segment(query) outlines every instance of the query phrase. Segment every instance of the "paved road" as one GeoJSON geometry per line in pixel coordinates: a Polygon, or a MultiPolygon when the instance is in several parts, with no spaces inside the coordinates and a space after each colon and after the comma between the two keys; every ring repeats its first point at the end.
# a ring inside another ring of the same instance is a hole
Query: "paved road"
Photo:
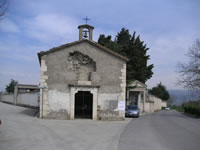
{"type": "Polygon", "coordinates": [[[200,150],[200,119],[197,119],[186,116],[178,112],[172,110],[170,111],[164,111],[143,116],[138,119],[133,119],[126,127],[122,133],[119,142],[119,147],[118,145],[119,150],[200,150]]]}
{"type": "Polygon", "coordinates": [[[200,119],[197,119],[185,116],[183,114],[173,111],[166,111],[142,116],[137,119],[122,121],[103,121],[81,120],[42,120],[32,116],[37,112],[35,110],[11,105],[0,103],[0,118],[3,123],[0,127],[0,150],[118,150],[190,150],[196,150],[200,149],[200,119]]]}
{"type": "Polygon", "coordinates": [[[0,126],[0,150],[118,150],[118,143],[121,133],[125,127],[128,123],[130,119],[125,121],[103,121],[81,120],[43,120],[32,116],[37,112],[35,110],[16,106],[5,104],[0,102],[0,118],[2,121],[2,126],[0,126]]]}

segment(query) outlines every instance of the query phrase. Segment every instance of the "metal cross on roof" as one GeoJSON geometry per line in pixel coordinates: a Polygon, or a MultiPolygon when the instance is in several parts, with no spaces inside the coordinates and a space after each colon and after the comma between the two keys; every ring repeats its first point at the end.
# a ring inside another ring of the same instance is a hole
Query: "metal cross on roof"
{"type": "Polygon", "coordinates": [[[89,20],[92,20],[90,19],[86,16],[86,17],[82,19],[86,21],[86,25],[89,20]]]}

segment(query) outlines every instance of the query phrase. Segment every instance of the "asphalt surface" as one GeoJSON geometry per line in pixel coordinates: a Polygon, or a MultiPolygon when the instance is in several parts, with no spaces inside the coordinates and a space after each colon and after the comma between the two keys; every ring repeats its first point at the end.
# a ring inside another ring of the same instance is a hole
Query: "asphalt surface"
{"type": "Polygon", "coordinates": [[[81,120],[43,120],[33,116],[35,115],[37,111],[33,109],[25,108],[2,103],[0,101],[0,119],[2,120],[2,124],[0,127],[0,150],[196,150],[200,149],[200,119],[193,118],[177,112],[173,110],[144,115],[139,118],[130,119],[130,118],[125,121],[103,121],[81,120]]]}
{"type": "Polygon", "coordinates": [[[129,123],[130,119],[126,119],[126,121],[104,121],[82,120],[45,120],[33,117],[37,111],[33,109],[25,108],[2,103],[0,101],[0,119],[2,120],[2,124],[0,127],[0,150],[118,150],[118,143],[121,133],[127,124],[129,123]]]}
{"type": "Polygon", "coordinates": [[[119,150],[200,150],[200,119],[193,118],[185,115],[182,113],[177,112],[173,110],[168,111],[164,111],[156,113],[146,115],[142,116],[138,119],[134,119],[126,126],[124,130],[121,134],[118,147],[119,150]]]}

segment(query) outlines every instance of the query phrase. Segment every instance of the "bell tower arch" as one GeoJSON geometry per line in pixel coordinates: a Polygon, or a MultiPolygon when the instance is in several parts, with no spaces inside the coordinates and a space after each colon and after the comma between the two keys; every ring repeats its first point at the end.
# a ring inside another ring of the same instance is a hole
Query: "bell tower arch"
{"type": "Polygon", "coordinates": [[[86,24],[82,25],[80,25],[78,26],[79,32],[79,40],[85,39],[92,40],[93,40],[93,31],[94,27],[90,25],[86,24]]]}

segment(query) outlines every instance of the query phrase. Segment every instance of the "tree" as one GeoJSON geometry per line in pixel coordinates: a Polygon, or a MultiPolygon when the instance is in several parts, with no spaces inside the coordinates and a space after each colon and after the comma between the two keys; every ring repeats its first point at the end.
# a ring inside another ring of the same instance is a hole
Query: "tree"
{"type": "Polygon", "coordinates": [[[0,0],[0,19],[3,15],[4,16],[5,13],[7,9],[7,0],[0,0]]]}
{"type": "Polygon", "coordinates": [[[179,63],[178,66],[178,73],[180,74],[180,78],[178,80],[178,84],[182,85],[186,88],[197,90],[199,90],[200,88],[200,41],[198,38],[194,43],[192,47],[189,50],[187,55],[189,59],[189,62],[185,63],[179,63]]]}
{"type": "Polygon", "coordinates": [[[14,93],[14,89],[18,82],[18,81],[11,79],[10,83],[8,84],[10,85],[6,85],[6,92],[10,93],[14,93]]]}
{"type": "Polygon", "coordinates": [[[102,35],[99,36],[98,43],[128,58],[129,58],[129,60],[127,64],[127,83],[130,83],[131,81],[138,80],[141,82],[145,83],[147,80],[151,78],[153,74],[152,70],[153,66],[153,64],[149,65],[147,65],[147,61],[151,58],[149,57],[151,56],[147,55],[147,51],[149,50],[144,43],[145,42],[140,40],[140,36],[136,36],[136,32],[133,33],[133,35],[130,34],[128,29],[122,28],[122,29],[116,36],[114,41],[112,41],[112,37],[110,35],[106,37],[106,36],[102,34],[102,35]]]}
{"type": "Polygon", "coordinates": [[[160,82],[157,86],[152,88],[152,89],[149,90],[149,93],[155,96],[156,96],[161,99],[165,101],[167,101],[170,97],[170,96],[165,86],[161,84],[163,83],[160,82]]]}

